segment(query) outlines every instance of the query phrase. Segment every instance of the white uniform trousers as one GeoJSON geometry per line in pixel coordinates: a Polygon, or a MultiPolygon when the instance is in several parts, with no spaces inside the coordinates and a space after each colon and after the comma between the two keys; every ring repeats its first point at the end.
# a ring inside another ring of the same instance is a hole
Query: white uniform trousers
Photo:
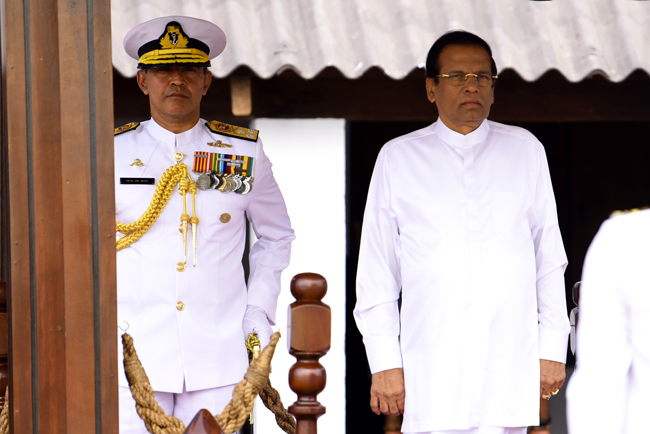
{"type": "Polygon", "coordinates": [[[466,430],[452,430],[432,431],[428,432],[408,433],[403,434],[526,434],[527,427],[502,427],[484,426],[480,426],[482,427],[473,428],[466,430]]]}
{"type": "MultiPolygon", "coordinates": [[[[192,420],[198,411],[205,408],[213,415],[221,413],[225,407],[230,402],[235,384],[220,387],[188,392],[179,393],[155,392],[156,400],[165,413],[177,417],[187,426],[192,420]]],[[[149,434],[144,423],[137,413],[136,405],[129,388],[125,387],[119,387],[119,434],[149,434]]]]}

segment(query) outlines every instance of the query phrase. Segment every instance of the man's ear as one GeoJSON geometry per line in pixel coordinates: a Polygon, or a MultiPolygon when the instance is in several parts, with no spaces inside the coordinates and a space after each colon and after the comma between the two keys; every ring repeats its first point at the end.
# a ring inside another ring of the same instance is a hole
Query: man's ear
{"type": "Polygon", "coordinates": [[[147,73],[141,70],[137,70],[137,82],[139,87],[145,95],[148,95],[149,93],[147,86],[147,73]]]}
{"type": "Polygon", "coordinates": [[[204,80],[203,93],[201,94],[205,96],[211,84],[212,80],[212,75],[210,71],[208,71],[205,73],[204,80]]]}
{"type": "Polygon", "coordinates": [[[435,93],[436,85],[434,79],[435,78],[427,77],[426,80],[426,90],[427,96],[430,102],[433,103],[435,102],[435,93]]]}

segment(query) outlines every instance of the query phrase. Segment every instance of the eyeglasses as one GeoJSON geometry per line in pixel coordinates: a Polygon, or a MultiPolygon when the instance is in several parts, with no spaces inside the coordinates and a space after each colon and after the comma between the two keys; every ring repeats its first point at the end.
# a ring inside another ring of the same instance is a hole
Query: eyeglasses
{"type": "Polygon", "coordinates": [[[498,79],[498,75],[492,76],[488,73],[480,73],[464,73],[442,74],[434,76],[436,77],[441,77],[449,79],[449,84],[453,86],[461,86],[465,84],[470,76],[474,77],[479,86],[483,87],[487,87],[492,85],[494,80],[498,79]]]}

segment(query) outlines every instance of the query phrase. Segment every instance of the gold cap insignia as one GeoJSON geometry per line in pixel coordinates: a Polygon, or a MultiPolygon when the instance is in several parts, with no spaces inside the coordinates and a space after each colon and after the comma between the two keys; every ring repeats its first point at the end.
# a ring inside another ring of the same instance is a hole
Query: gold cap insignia
{"type": "Polygon", "coordinates": [[[161,48],[165,49],[182,48],[186,48],[189,41],[187,37],[181,32],[181,28],[179,24],[173,22],[168,24],[166,28],[166,32],[160,40],[161,48]]]}
{"type": "Polygon", "coordinates": [[[210,66],[210,48],[202,41],[188,37],[184,31],[180,23],[171,20],[165,27],[164,33],[157,39],[149,42],[140,47],[138,51],[139,59],[139,68],[156,68],[165,65],[175,65],[179,66],[183,65],[210,66]]]}

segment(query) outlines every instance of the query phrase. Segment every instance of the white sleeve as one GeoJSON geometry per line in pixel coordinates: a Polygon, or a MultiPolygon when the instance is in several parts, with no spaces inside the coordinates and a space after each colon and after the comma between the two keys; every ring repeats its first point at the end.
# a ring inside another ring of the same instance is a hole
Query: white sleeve
{"type": "Polygon", "coordinates": [[[539,345],[540,358],[565,363],[566,361],[568,339],[570,331],[570,324],[567,314],[564,278],[564,271],[567,265],[567,260],[559,228],[555,200],[546,157],[541,147],[539,158],[538,176],[534,201],[534,222],[532,233],[536,254],[538,321],[539,345]]]}
{"type": "Polygon", "coordinates": [[[254,181],[251,200],[246,211],[258,240],[252,247],[249,255],[250,271],[248,282],[248,304],[260,307],[266,313],[271,324],[275,324],[277,301],[280,290],[280,283],[281,272],[288,266],[290,257],[291,243],[295,238],[283,197],[273,176],[271,163],[263,150],[261,139],[259,139],[254,172],[254,181]]]}
{"type": "Polygon", "coordinates": [[[357,300],[354,312],[355,320],[363,338],[370,367],[372,373],[389,369],[403,367],[399,342],[400,326],[399,314],[397,304],[401,288],[401,279],[399,269],[400,246],[397,220],[390,203],[390,172],[387,159],[383,150],[377,158],[370,186],[364,216],[357,274],[357,300]]]}
{"type": "Polygon", "coordinates": [[[628,378],[633,356],[633,351],[629,334],[625,300],[619,287],[625,272],[625,249],[621,249],[621,238],[608,230],[611,222],[605,222],[589,248],[584,264],[579,304],[579,319],[577,327],[577,365],[567,390],[567,405],[570,433],[619,433],[626,423],[626,412],[629,382],[628,378]]]}

